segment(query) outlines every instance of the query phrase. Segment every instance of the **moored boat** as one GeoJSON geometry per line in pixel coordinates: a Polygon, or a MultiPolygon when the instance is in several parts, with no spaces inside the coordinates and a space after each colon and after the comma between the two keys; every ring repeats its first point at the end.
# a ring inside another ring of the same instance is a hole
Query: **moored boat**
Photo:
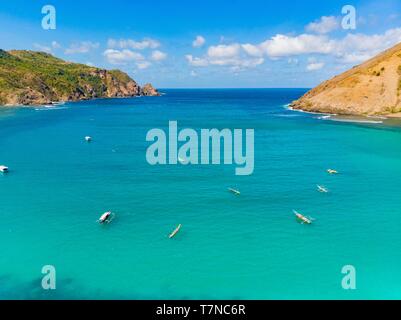
{"type": "Polygon", "coordinates": [[[327,172],[330,174],[337,174],[340,173],[336,170],[332,169],[328,169],[327,172]]]}
{"type": "Polygon", "coordinates": [[[182,226],[180,223],[175,230],[169,235],[169,238],[172,239],[180,230],[182,226]]]}
{"type": "Polygon", "coordinates": [[[317,188],[319,192],[324,193],[328,193],[329,191],[326,187],[318,185],[317,184],[317,188]]]}
{"type": "Polygon", "coordinates": [[[240,195],[241,194],[240,191],[232,188],[228,188],[228,191],[236,195],[240,195]]]}
{"type": "Polygon", "coordinates": [[[110,211],[103,213],[99,219],[98,222],[101,224],[106,223],[107,221],[107,223],[111,222],[112,214],[112,212],[110,211]]]}
{"type": "Polygon", "coordinates": [[[7,166],[1,165],[0,168],[0,172],[1,172],[5,173],[9,171],[9,168],[7,166]]]}
{"type": "Polygon", "coordinates": [[[294,210],[295,211],[293,211],[295,215],[297,218],[298,219],[303,223],[308,224],[312,224],[313,220],[313,218],[307,217],[298,212],[294,210]]]}

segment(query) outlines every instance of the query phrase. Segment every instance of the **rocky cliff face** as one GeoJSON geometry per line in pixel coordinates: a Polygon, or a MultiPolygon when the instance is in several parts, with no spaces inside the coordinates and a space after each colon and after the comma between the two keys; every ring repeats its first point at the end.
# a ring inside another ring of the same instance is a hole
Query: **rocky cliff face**
{"type": "Polygon", "coordinates": [[[142,87],[142,91],[141,91],[144,96],[160,96],[160,93],[149,83],[142,87]]]}
{"type": "Polygon", "coordinates": [[[47,104],[59,101],[76,101],[97,98],[126,97],[132,97],[144,95],[159,95],[157,91],[149,84],[142,88],[126,74],[118,70],[107,70],[91,67],[85,65],[67,62],[45,53],[28,51],[13,51],[7,52],[0,49],[0,105],[28,105],[47,104]]]}
{"type": "Polygon", "coordinates": [[[302,98],[292,103],[291,108],[314,112],[331,113],[349,115],[379,115],[392,116],[396,117],[401,116],[401,43],[384,52],[362,64],[330,80],[324,82],[304,95],[302,98]]]}

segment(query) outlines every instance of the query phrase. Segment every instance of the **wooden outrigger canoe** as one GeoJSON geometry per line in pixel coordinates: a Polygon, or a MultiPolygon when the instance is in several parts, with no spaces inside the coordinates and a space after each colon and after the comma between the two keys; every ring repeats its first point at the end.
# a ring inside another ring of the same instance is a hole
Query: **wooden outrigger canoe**
{"type": "Polygon", "coordinates": [[[172,239],[180,230],[182,226],[180,223],[175,230],[169,235],[169,238],[172,239]]]}
{"type": "Polygon", "coordinates": [[[317,188],[319,192],[324,193],[328,193],[329,191],[326,187],[318,185],[317,184],[317,188]]]}
{"type": "Polygon", "coordinates": [[[312,218],[309,218],[301,214],[294,210],[294,213],[297,218],[298,219],[303,223],[308,224],[312,224],[313,220],[312,218]]]}
{"type": "Polygon", "coordinates": [[[332,169],[328,169],[327,172],[330,174],[335,175],[333,174],[337,174],[340,173],[336,170],[332,169]]]}
{"type": "Polygon", "coordinates": [[[107,222],[108,224],[111,220],[112,216],[112,212],[110,211],[108,212],[104,212],[106,213],[102,214],[98,221],[101,225],[102,224],[107,222]]]}
{"type": "Polygon", "coordinates": [[[228,192],[229,191],[234,194],[236,195],[240,195],[241,194],[240,191],[237,190],[232,188],[228,188],[228,192]]]}

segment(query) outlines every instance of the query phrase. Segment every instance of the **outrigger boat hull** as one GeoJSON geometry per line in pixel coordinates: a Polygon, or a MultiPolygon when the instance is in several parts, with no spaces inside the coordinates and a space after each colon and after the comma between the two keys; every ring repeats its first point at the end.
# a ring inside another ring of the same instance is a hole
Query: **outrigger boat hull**
{"type": "Polygon", "coordinates": [[[102,215],[99,219],[98,221],[101,225],[102,224],[109,221],[109,217],[110,218],[112,214],[111,212],[107,212],[103,214],[102,215]]]}
{"type": "Polygon", "coordinates": [[[312,224],[312,219],[310,218],[308,218],[301,214],[295,211],[294,212],[294,213],[298,220],[299,220],[303,223],[308,224],[312,224]]]}
{"type": "Polygon", "coordinates": [[[228,191],[234,194],[239,196],[241,194],[240,191],[236,190],[232,188],[228,188],[228,191]]]}
{"type": "Polygon", "coordinates": [[[317,188],[319,192],[323,193],[327,193],[330,191],[328,189],[322,186],[318,185],[317,184],[317,188]]]}
{"type": "Polygon", "coordinates": [[[9,170],[9,168],[5,166],[0,166],[0,172],[7,173],[9,170]]]}
{"type": "Polygon", "coordinates": [[[172,239],[180,230],[182,226],[180,223],[175,230],[169,235],[169,239],[172,239]]]}
{"type": "Polygon", "coordinates": [[[329,169],[326,171],[330,174],[335,175],[333,174],[338,174],[338,171],[331,169],[329,169]]]}

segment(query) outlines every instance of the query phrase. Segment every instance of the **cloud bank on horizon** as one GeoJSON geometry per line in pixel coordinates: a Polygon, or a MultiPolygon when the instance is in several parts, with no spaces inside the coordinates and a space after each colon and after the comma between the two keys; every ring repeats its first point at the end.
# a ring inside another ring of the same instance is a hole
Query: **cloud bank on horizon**
{"type": "Polygon", "coordinates": [[[0,36],[5,49],[18,48],[44,51],[68,60],[109,68],[120,68],[140,81],[151,81],[160,87],[307,87],[312,86],[370,58],[401,41],[401,2],[390,0],[379,2],[357,1],[351,6],[339,1],[331,1],[328,5],[312,0],[300,4],[284,3],[279,6],[273,2],[253,0],[247,2],[246,10],[239,0],[234,4],[222,0],[212,14],[200,5],[195,11],[191,6],[178,8],[178,1],[167,7],[157,0],[151,11],[147,11],[138,4],[127,4],[117,0],[114,6],[101,9],[91,6],[92,13],[84,19],[65,1],[54,1],[53,5],[56,10],[57,26],[56,30],[44,30],[40,26],[40,5],[30,4],[23,11],[24,2],[17,0],[11,4],[0,5],[0,36]],[[107,19],[104,26],[99,27],[100,10],[105,10],[107,19]],[[142,13],[131,20],[127,13],[134,8],[139,9],[142,13]]]}

